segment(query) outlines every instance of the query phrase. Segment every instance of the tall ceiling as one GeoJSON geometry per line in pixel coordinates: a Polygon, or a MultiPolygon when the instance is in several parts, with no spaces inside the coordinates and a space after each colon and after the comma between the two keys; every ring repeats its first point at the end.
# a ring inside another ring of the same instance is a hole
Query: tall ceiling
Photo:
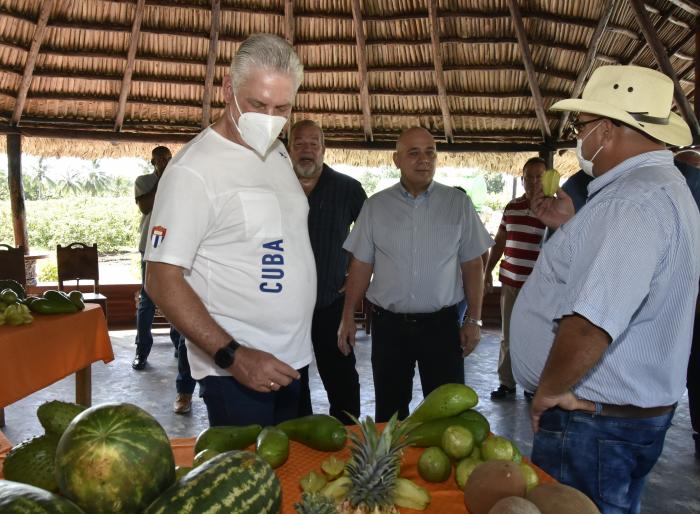
{"type": "Polygon", "coordinates": [[[123,0],[0,0],[0,132],[18,132],[37,137],[79,137],[118,140],[184,142],[221,114],[224,104],[221,82],[240,43],[252,32],[272,32],[292,42],[305,66],[305,76],[294,107],[293,119],[312,118],[323,127],[330,147],[388,149],[405,127],[420,125],[430,130],[446,150],[527,149],[560,147],[567,138],[566,119],[546,109],[556,100],[580,94],[582,85],[595,67],[610,64],[636,64],[673,72],[677,81],[677,110],[699,131],[692,106],[695,78],[695,27],[700,1],[690,0],[123,0]]]}

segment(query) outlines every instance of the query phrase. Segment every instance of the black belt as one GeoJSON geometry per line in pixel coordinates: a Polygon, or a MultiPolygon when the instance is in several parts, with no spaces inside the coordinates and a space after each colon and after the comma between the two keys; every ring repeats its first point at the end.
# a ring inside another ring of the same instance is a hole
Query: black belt
{"type": "Polygon", "coordinates": [[[651,407],[645,408],[632,405],[624,405],[604,404],[597,404],[600,405],[600,415],[612,417],[641,419],[657,417],[670,412],[674,410],[677,404],[667,406],[651,407]]]}
{"type": "Polygon", "coordinates": [[[374,314],[379,317],[384,317],[410,323],[422,322],[440,318],[448,314],[455,316],[456,321],[457,305],[449,306],[434,312],[426,313],[396,313],[382,308],[376,305],[372,304],[372,309],[374,314]]]}

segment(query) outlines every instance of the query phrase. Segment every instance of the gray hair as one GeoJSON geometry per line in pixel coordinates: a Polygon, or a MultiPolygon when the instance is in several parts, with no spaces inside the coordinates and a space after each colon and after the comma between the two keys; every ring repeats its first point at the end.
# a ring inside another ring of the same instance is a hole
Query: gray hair
{"type": "Polygon", "coordinates": [[[295,94],[303,79],[303,66],[298,56],[291,45],[284,39],[272,34],[259,33],[251,35],[242,43],[232,61],[230,68],[230,74],[234,91],[238,90],[241,85],[248,77],[253,69],[264,69],[290,75],[293,79],[295,94]]]}

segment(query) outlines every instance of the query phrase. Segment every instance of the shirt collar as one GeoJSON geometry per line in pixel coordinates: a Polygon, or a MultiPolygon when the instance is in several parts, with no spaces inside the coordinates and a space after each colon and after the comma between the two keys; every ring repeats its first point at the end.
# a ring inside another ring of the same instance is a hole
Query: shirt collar
{"type": "Polygon", "coordinates": [[[422,193],[416,197],[415,197],[405,189],[403,185],[399,179],[398,187],[399,185],[399,190],[401,194],[404,198],[407,198],[412,200],[416,200],[420,199],[424,197],[429,197],[433,189],[435,182],[436,181],[432,180],[427,189],[422,193]]]}
{"type": "Polygon", "coordinates": [[[664,165],[669,166],[673,165],[673,155],[671,151],[667,150],[658,150],[640,154],[627,159],[600,176],[591,181],[587,186],[589,199],[600,191],[605,187],[613,182],[620,177],[642,166],[655,165],[664,165]]]}

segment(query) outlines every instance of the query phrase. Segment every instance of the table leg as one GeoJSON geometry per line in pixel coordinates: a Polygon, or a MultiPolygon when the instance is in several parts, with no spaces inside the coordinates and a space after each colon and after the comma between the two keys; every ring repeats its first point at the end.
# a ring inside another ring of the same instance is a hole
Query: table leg
{"type": "Polygon", "coordinates": [[[0,408],[0,428],[4,427],[5,425],[4,408],[0,408]]]}
{"type": "Polygon", "coordinates": [[[76,403],[89,407],[91,404],[91,366],[89,363],[85,368],[79,370],[75,373],[76,403]]]}

